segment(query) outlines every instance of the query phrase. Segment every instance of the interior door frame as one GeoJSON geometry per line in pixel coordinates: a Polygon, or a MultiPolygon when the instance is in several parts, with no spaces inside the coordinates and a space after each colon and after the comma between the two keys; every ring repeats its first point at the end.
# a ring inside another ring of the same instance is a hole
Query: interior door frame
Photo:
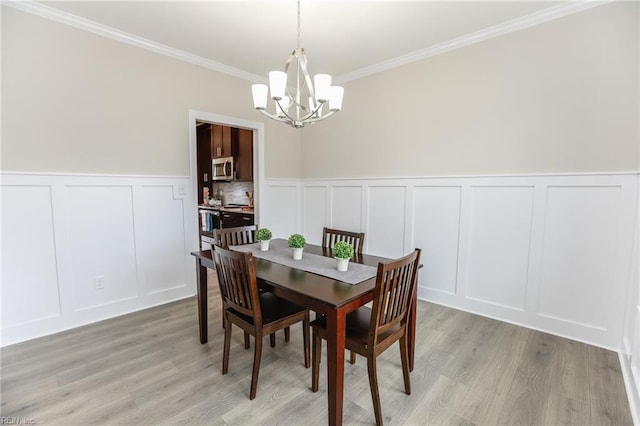
{"type": "Polygon", "coordinates": [[[239,128],[249,129],[253,131],[253,175],[255,215],[255,223],[259,225],[263,210],[263,206],[261,192],[264,187],[264,164],[265,160],[264,145],[264,123],[252,121],[195,110],[189,110],[189,147],[190,169],[190,181],[191,191],[193,195],[191,205],[191,210],[197,215],[198,209],[198,203],[197,166],[196,162],[197,156],[197,135],[196,122],[199,121],[239,128]]]}

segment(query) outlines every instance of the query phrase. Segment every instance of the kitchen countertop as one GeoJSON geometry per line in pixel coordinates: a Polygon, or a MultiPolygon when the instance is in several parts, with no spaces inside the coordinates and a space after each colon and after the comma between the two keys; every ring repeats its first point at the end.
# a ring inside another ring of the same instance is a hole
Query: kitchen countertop
{"type": "Polygon", "coordinates": [[[252,207],[226,207],[222,206],[222,207],[217,206],[199,205],[199,208],[217,211],[226,212],[242,213],[249,214],[254,214],[254,208],[252,207]]]}

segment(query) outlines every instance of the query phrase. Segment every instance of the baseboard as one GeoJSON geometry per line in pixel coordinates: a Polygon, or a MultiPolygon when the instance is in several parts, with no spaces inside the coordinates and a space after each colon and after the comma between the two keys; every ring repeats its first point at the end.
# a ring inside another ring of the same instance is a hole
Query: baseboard
{"type": "Polygon", "coordinates": [[[622,372],[629,403],[629,407],[632,415],[633,421],[636,426],[640,425],[640,384],[635,381],[632,367],[627,356],[620,352],[618,352],[622,372]]]}

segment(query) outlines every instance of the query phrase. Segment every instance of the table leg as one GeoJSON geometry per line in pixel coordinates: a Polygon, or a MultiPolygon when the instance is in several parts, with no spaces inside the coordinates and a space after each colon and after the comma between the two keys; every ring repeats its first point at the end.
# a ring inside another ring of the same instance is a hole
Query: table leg
{"type": "Polygon", "coordinates": [[[203,344],[208,342],[208,321],[207,300],[208,296],[207,281],[207,268],[202,265],[201,261],[197,258],[196,262],[197,284],[197,303],[198,309],[199,331],[200,343],[203,344]]]}
{"type": "Polygon", "coordinates": [[[327,355],[328,389],[328,424],[335,426],[342,425],[343,409],[344,373],[345,333],[346,323],[346,319],[344,311],[340,310],[331,311],[326,314],[327,322],[327,355]]]}

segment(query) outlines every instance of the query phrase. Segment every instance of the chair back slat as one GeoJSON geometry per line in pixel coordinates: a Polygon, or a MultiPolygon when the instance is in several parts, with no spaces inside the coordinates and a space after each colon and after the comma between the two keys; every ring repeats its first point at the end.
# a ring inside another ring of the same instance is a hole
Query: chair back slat
{"type": "Polygon", "coordinates": [[[324,226],[323,231],[323,237],[322,246],[332,249],[338,241],[345,241],[349,243],[353,246],[355,254],[362,254],[363,250],[365,234],[328,228],[324,226]]]}
{"type": "Polygon", "coordinates": [[[392,262],[379,264],[377,273],[376,286],[374,292],[371,325],[369,336],[371,344],[375,345],[378,336],[397,325],[406,323],[413,293],[417,284],[417,273],[421,250],[416,248],[413,253],[392,262]]]}
{"type": "Polygon", "coordinates": [[[255,326],[261,325],[262,321],[254,262],[252,253],[235,252],[218,246],[214,246],[214,258],[220,287],[225,305],[233,309],[242,314],[253,318],[255,326]]]}
{"type": "Polygon", "coordinates": [[[214,234],[214,244],[227,249],[229,246],[251,244],[257,242],[256,236],[257,228],[256,224],[248,226],[229,228],[215,229],[214,234]]]}

